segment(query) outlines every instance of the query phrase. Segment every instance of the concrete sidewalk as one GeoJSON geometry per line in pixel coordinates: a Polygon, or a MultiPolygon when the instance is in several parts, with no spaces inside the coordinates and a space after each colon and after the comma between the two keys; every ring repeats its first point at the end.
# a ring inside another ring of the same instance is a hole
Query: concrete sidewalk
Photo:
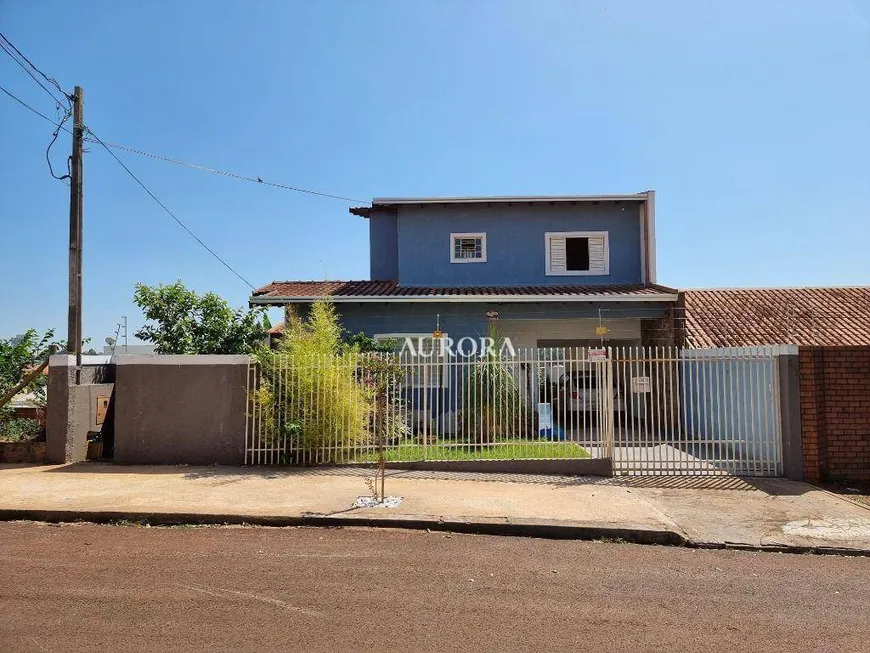
{"type": "Polygon", "coordinates": [[[7,519],[83,520],[147,519],[152,523],[192,522],[291,525],[386,525],[474,532],[574,538],[619,538],[637,542],[780,549],[784,550],[870,552],[870,510],[809,485],[780,479],[741,479],[730,477],[629,477],[603,478],[388,470],[386,494],[403,498],[398,508],[352,508],[355,499],[370,493],[365,480],[373,478],[373,470],[346,468],[320,469],[116,466],[96,463],[80,463],[62,466],[0,465],[0,517],[7,519]]]}

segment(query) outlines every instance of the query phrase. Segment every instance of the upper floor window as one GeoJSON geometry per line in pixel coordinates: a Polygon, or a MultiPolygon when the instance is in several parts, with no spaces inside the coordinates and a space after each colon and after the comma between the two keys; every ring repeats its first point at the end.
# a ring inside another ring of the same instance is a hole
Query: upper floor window
{"type": "Polygon", "coordinates": [[[461,263],[486,262],[486,233],[452,233],[450,237],[450,259],[451,263],[461,263]]]}
{"type": "Polygon", "coordinates": [[[608,231],[586,231],[584,232],[549,232],[545,234],[546,260],[546,274],[552,276],[609,275],[609,252],[608,231]]]}

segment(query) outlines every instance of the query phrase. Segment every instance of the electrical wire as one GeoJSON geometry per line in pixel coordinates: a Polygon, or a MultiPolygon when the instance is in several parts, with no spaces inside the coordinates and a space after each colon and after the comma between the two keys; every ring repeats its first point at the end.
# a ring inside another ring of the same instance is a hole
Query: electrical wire
{"type": "Polygon", "coordinates": [[[65,111],[60,123],[56,122],[31,106],[13,94],[4,87],[0,86],[0,91],[2,91],[11,98],[32,112],[42,118],[56,127],[55,131],[53,132],[51,140],[47,147],[45,154],[50,173],[54,178],[63,181],[70,177],[69,167],[70,163],[68,157],[67,164],[68,171],[67,175],[59,176],[54,172],[50,157],[50,151],[58,136],[61,130],[69,134],[73,133],[63,125],[72,114],[69,110],[65,111]]]}
{"type": "Polygon", "coordinates": [[[9,57],[14,61],[54,100],[58,107],[62,107],[63,102],[56,97],[53,92],[46,87],[31,71],[36,71],[47,81],[55,86],[68,103],[70,102],[70,96],[63,90],[55,79],[49,77],[38,68],[4,35],[0,32],[0,38],[17,53],[20,58],[27,62],[27,65],[14,55],[3,42],[0,42],[0,46],[9,57]]]}
{"type": "Polygon", "coordinates": [[[58,136],[60,131],[64,129],[63,124],[73,115],[68,111],[66,111],[61,121],[53,133],[51,141],[47,147],[45,155],[51,175],[56,179],[63,181],[71,178],[71,157],[67,157],[67,174],[62,176],[55,175],[50,156],[50,151],[58,136]]]}
{"type": "MultiPolygon", "coordinates": [[[[279,183],[266,181],[259,177],[251,177],[198,164],[189,163],[179,159],[158,155],[110,142],[100,141],[99,143],[105,147],[117,149],[142,156],[212,173],[240,180],[281,189],[354,203],[368,204],[368,201],[279,183]]],[[[4,87],[0,86],[1,90],[14,100],[44,120],[70,134],[73,133],[61,124],[53,120],[13,94],[4,87]]],[[[97,143],[95,139],[86,139],[86,141],[97,143]]]]}
{"type": "Polygon", "coordinates": [[[102,146],[140,187],[182,228],[207,251],[225,267],[237,277],[252,289],[256,289],[253,285],[205,243],[160,200],[124,163],[91,129],[85,127],[85,131],[92,136],[95,141],[102,146]]]}
{"type": "Polygon", "coordinates": [[[33,113],[55,126],[70,134],[72,133],[70,130],[64,127],[59,123],[39,111],[16,96],[4,87],[0,85],[0,90],[1,90],[12,99],[19,103],[33,113]]]}
{"type": "Polygon", "coordinates": [[[137,155],[216,174],[225,176],[240,180],[297,192],[354,203],[362,203],[367,204],[368,200],[357,199],[330,193],[266,181],[259,177],[248,176],[203,165],[188,162],[178,159],[155,154],[129,147],[105,141],[104,146],[132,153],[137,155]]]}
{"type": "MultiPolygon", "coordinates": [[[[54,100],[57,113],[62,115],[58,124],[53,122],[56,126],[45,152],[45,156],[49,171],[52,177],[63,182],[70,177],[69,167],[70,163],[68,157],[67,162],[68,171],[66,175],[57,175],[54,170],[51,159],[51,150],[64,124],[72,114],[72,107],[71,96],[63,90],[55,79],[48,76],[42,71],[13,44],[5,35],[0,32],[0,48],[28,74],[33,80],[38,85],[54,100]],[[35,75],[33,71],[37,73],[46,81],[54,86],[64,98],[63,102],[35,75]],[[12,48],[16,54],[8,49],[12,48]]],[[[39,115],[47,119],[48,118],[14,96],[4,89],[5,92],[39,115]]]]}
{"type": "Polygon", "coordinates": [[[72,100],[72,96],[61,87],[55,78],[48,76],[41,70],[25,55],[0,31],[0,38],[13,49],[18,55],[22,59],[30,66],[30,68],[40,74],[47,82],[51,84],[68,100],[72,100]]]}

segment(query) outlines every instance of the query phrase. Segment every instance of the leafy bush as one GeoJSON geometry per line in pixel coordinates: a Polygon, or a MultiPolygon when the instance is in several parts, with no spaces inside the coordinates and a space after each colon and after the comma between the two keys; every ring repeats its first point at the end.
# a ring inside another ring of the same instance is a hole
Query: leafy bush
{"type": "Polygon", "coordinates": [[[10,411],[0,415],[0,441],[7,442],[17,442],[33,440],[42,434],[43,430],[42,426],[38,420],[28,418],[18,419],[12,418],[10,411]]]}
{"type": "Polygon", "coordinates": [[[313,462],[339,461],[346,458],[349,449],[373,444],[373,423],[385,396],[381,378],[384,371],[372,366],[372,357],[362,354],[358,347],[342,341],[343,332],[332,303],[324,299],[313,303],[308,319],[304,321],[289,312],[280,346],[276,351],[260,350],[254,355],[261,365],[262,383],[256,393],[257,406],[265,417],[263,426],[267,440],[292,435],[295,447],[303,452],[313,453],[324,447],[331,447],[325,458],[313,462]]]}

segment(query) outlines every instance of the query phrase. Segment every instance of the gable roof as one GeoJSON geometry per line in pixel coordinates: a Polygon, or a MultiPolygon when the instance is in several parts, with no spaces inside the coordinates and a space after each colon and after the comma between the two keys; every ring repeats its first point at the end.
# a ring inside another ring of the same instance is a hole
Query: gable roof
{"type": "Polygon", "coordinates": [[[808,345],[870,345],[870,286],[858,287],[725,289],[697,290],[684,290],[686,340],[689,347],[755,346],[781,344],[808,345]]]}
{"type": "Polygon", "coordinates": [[[336,302],[409,301],[425,302],[440,301],[451,302],[468,301],[527,302],[550,301],[677,301],[676,289],[655,285],[624,285],[590,286],[568,285],[522,286],[427,287],[415,287],[401,286],[395,281],[275,281],[254,291],[249,301],[253,304],[278,305],[288,303],[307,303],[328,295],[336,302]]]}

